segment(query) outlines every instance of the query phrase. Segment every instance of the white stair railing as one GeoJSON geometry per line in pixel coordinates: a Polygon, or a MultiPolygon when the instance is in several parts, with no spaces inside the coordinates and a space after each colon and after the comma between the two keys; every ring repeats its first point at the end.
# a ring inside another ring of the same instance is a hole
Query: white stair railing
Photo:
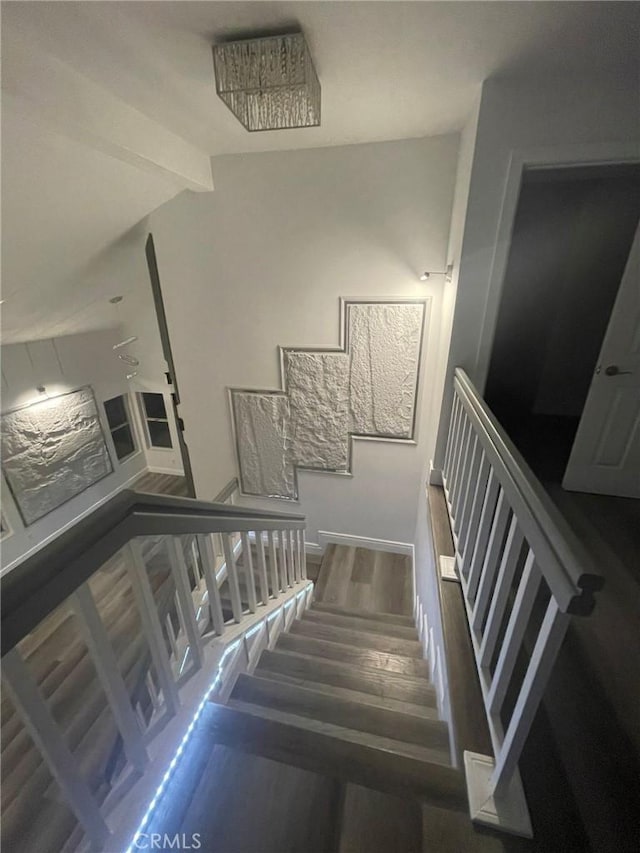
{"type": "Polygon", "coordinates": [[[192,682],[209,684],[211,679],[206,670],[230,661],[224,650],[242,643],[247,656],[260,653],[254,639],[275,640],[273,624],[285,629],[298,611],[309,605],[312,589],[304,567],[304,520],[299,516],[279,516],[242,510],[207,516],[201,504],[198,514],[188,515],[188,502],[173,516],[168,507],[158,514],[142,512],[135,521],[150,533],[132,538],[108,557],[124,564],[123,578],[132,587],[131,607],[144,638],[141,648],[148,651],[135,682],[149,699],[144,703],[133,690],[131,680],[122,670],[110,631],[109,618],[92,591],[90,575],[51,607],[68,608],[106,700],[113,722],[113,738],[121,738],[122,752],[119,767],[106,791],[92,782],[49,701],[41,690],[27,656],[20,649],[21,640],[38,630],[38,623],[23,632],[14,624],[3,639],[2,682],[14,708],[84,832],[86,842],[95,849],[113,849],[114,810],[152,767],[158,773],[158,762],[152,759],[173,720],[185,715],[185,702],[201,701],[202,696],[194,696],[192,682]],[[224,563],[217,556],[213,536],[222,536],[224,563]],[[231,613],[227,610],[220,590],[229,588],[231,613]],[[268,547],[271,590],[268,582],[265,543],[268,547]],[[159,529],[179,529],[175,534],[159,534],[159,529]],[[253,548],[257,565],[258,587],[255,582],[253,548]]]}
{"type": "Polygon", "coordinates": [[[475,821],[531,838],[532,828],[517,764],[572,614],[588,614],[594,605],[592,592],[601,587],[601,579],[591,572],[589,558],[464,372],[458,368],[454,381],[454,398],[443,472],[443,480],[456,554],[456,564],[468,618],[470,632],[494,753],[494,757],[465,752],[464,757],[471,817],[475,821]],[[523,677],[516,666],[526,634],[532,645],[523,677]],[[515,696],[515,702],[507,706],[507,696],[515,696]]]}

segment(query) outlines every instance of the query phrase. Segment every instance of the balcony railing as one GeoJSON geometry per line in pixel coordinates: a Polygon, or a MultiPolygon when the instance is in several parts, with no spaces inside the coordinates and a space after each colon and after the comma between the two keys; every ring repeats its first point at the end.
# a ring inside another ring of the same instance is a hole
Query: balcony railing
{"type": "Polygon", "coordinates": [[[593,593],[603,585],[581,545],[462,369],[455,370],[454,399],[443,473],[443,479],[455,548],[457,573],[462,589],[474,652],[495,757],[464,752],[471,815],[473,820],[529,837],[532,831],[517,764],[572,614],[589,615],[594,605],[593,593]]]}
{"type": "MultiPolygon", "coordinates": [[[[3,834],[11,834],[12,824],[19,838],[29,830],[29,814],[21,827],[17,815],[32,789],[31,815],[37,811],[37,795],[66,804],[70,835],[60,834],[68,850],[87,843],[95,849],[126,849],[126,827],[134,826],[156,789],[176,746],[205,699],[228,688],[231,674],[252,661],[309,604],[312,588],[305,570],[303,516],[263,512],[226,504],[122,492],[52,543],[2,578],[2,627],[3,731],[10,739],[3,754],[3,834]]],[[[50,832],[59,818],[54,806],[50,832]]]]}

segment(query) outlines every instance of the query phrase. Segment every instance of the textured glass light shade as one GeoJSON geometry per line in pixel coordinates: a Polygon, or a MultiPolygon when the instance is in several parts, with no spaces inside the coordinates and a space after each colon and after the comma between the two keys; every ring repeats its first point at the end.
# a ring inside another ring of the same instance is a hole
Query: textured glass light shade
{"type": "Polygon", "coordinates": [[[214,46],[213,51],[217,93],[247,130],[258,131],[320,126],[321,89],[304,36],[300,33],[225,43],[214,46]]]}

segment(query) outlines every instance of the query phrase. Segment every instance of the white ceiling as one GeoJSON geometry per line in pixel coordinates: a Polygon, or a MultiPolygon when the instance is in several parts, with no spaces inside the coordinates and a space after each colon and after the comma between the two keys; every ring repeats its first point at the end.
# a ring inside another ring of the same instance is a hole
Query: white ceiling
{"type": "MultiPolygon", "coordinates": [[[[492,2],[119,2],[45,3],[14,2],[2,4],[3,76],[30,75],[29,65],[13,66],[4,55],[13,40],[31,44],[34,69],[43,56],[54,57],[83,78],[209,155],[346,144],[432,135],[460,129],[483,80],[494,75],[543,77],[551,82],[559,75],[637,74],[637,37],[640,7],[636,3],[492,2]],[[313,129],[247,134],[215,94],[210,44],[222,36],[251,34],[300,25],[307,37],[322,86],[322,127],[313,129]]],[[[31,114],[29,118],[5,103],[3,107],[3,341],[19,340],[84,330],[95,322],[87,305],[104,301],[108,286],[84,292],[83,271],[91,260],[154,208],[181,189],[162,174],[145,171],[95,148],[87,141],[31,114]]]]}

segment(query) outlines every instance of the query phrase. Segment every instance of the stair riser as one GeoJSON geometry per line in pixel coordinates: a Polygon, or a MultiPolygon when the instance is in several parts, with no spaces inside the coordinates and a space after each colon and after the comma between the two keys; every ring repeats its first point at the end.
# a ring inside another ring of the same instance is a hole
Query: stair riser
{"type": "Polygon", "coordinates": [[[422,705],[436,706],[435,690],[424,680],[405,675],[395,676],[385,671],[360,669],[356,667],[348,667],[338,662],[307,657],[276,649],[263,651],[257,669],[315,681],[333,686],[356,690],[376,696],[422,705]]]}
{"type": "Polygon", "coordinates": [[[398,656],[377,651],[355,648],[294,633],[287,633],[280,636],[277,644],[277,648],[337,661],[361,667],[388,671],[392,673],[428,677],[428,670],[426,661],[398,656]]]}
{"type": "Polygon", "coordinates": [[[342,628],[335,626],[303,620],[298,620],[291,626],[291,632],[329,641],[366,649],[413,658],[421,659],[423,654],[420,643],[416,640],[406,640],[342,628]]]}
{"type": "Polygon", "coordinates": [[[303,615],[303,621],[357,631],[416,642],[419,641],[417,632],[415,628],[391,624],[352,616],[346,616],[310,609],[303,615]]]}
{"type": "Polygon", "coordinates": [[[467,809],[466,792],[462,775],[453,768],[394,753],[368,745],[348,741],[302,727],[268,719],[227,707],[213,706],[208,711],[205,722],[214,742],[219,743],[325,775],[362,784],[368,787],[400,795],[415,794],[434,804],[463,811],[467,809]]]}
{"type": "Polygon", "coordinates": [[[435,749],[446,749],[448,745],[448,733],[444,724],[438,721],[429,720],[329,696],[319,692],[284,683],[241,674],[232,693],[232,698],[245,702],[272,708],[350,729],[435,749]]]}
{"type": "Polygon", "coordinates": [[[414,620],[410,617],[396,614],[373,611],[366,611],[347,608],[321,601],[315,600],[311,608],[312,612],[332,613],[341,616],[352,616],[363,619],[370,619],[376,622],[392,624],[411,628],[415,628],[414,620]]]}

